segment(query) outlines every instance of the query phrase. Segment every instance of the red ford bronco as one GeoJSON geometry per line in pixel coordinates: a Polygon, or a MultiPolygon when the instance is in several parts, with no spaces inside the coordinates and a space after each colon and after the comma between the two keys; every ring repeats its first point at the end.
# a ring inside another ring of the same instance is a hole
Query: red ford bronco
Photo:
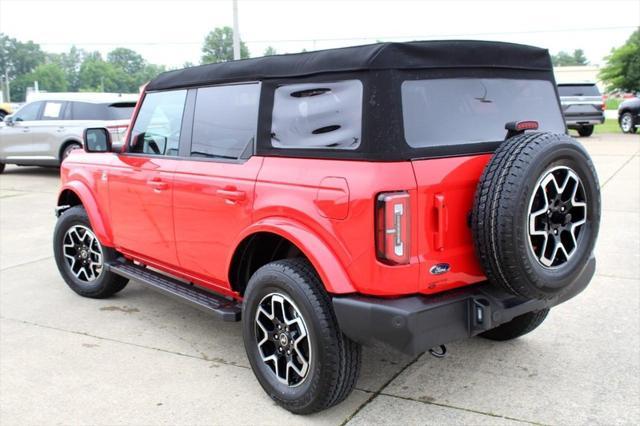
{"type": "Polygon", "coordinates": [[[243,60],[166,72],[148,84],[139,100],[124,146],[113,147],[107,129],[87,129],[83,152],[75,152],[63,163],[54,242],[55,258],[62,277],[76,294],[102,299],[122,290],[130,279],[190,303],[227,321],[242,321],[246,353],[259,383],[278,404],[295,413],[313,413],[338,403],[350,395],[360,371],[361,345],[379,342],[411,355],[457,340],[477,335],[494,340],[509,340],[538,328],[551,308],[579,294],[595,273],[593,251],[600,220],[599,184],[589,155],[566,131],[548,52],[538,47],[466,40],[379,44],[243,60]]]}

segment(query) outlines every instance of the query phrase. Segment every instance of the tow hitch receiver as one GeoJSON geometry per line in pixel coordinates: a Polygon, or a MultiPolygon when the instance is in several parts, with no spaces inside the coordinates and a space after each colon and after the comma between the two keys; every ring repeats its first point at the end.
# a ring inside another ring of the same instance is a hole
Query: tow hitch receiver
{"type": "Polygon", "coordinates": [[[433,357],[441,359],[441,358],[445,358],[447,355],[447,350],[446,346],[443,344],[433,348],[429,349],[428,351],[433,357]]]}

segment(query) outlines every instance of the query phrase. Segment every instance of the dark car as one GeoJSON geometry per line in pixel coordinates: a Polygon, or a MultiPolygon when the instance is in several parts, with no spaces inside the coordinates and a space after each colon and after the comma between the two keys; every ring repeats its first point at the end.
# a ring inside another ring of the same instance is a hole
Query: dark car
{"type": "Polygon", "coordinates": [[[605,118],[604,113],[605,108],[603,98],[597,86],[593,83],[572,83],[570,84],[558,84],[558,90],[563,110],[563,114],[568,128],[577,130],[580,136],[587,137],[593,133],[594,129],[594,125],[604,123],[605,118]]]}
{"type": "MultiPolygon", "coordinates": [[[[260,384],[277,403],[294,413],[312,413],[344,401],[355,386],[360,370],[361,346],[378,342],[414,356],[431,349],[442,356],[443,344],[477,335],[499,341],[514,339],[538,328],[552,308],[585,290],[595,270],[594,246],[600,221],[599,183],[586,149],[566,134],[549,54],[545,49],[505,43],[468,41],[430,41],[406,43],[387,43],[225,62],[162,73],[143,90],[124,146],[113,150],[107,128],[86,129],[84,146],[62,163],[54,243],[55,262],[70,289],[87,298],[105,298],[119,292],[132,280],[189,303],[225,321],[241,321],[247,358],[260,384]]],[[[542,343],[530,346],[531,351],[541,351],[542,343]]]]}
{"type": "Polygon", "coordinates": [[[635,98],[629,99],[621,103],[618,109],[618,119],[621,130],[625,133],[636,133],[638,128],[640,125],[640,98],[635,98]]]}

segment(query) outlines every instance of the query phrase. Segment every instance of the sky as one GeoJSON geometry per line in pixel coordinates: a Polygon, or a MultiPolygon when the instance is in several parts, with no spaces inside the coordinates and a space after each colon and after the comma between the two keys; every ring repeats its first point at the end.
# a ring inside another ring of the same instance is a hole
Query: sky
{"type": "MultiPolygon", "coordinates": [[[[273,46],[278,53],[285,53],[370,43],[377,41],[401,41],[426,39],[474,39],[508,41],[544,47],[554,53],[582,48],[592,64],[600,64],[613,47],[621,46],[640,23],[640,0],[611,0],[467,1],[386,1],[238,0],[240,36],[247,44],[252,56],[261,56],[267,46],[273,46]]],[[[186,62],[199,63],[202,43],[206,34],[215,27],[232,25],[232,0],[199,0],[177,1],[149,0],[38,0],[0,0],[0,32],[23,41],[32,40],[49,52],[65,52],[73,45],[89,50],[99,50],[104,54],[116,47],[126,47],[138,51],[151,63],[180,67],[186,62]]]]}

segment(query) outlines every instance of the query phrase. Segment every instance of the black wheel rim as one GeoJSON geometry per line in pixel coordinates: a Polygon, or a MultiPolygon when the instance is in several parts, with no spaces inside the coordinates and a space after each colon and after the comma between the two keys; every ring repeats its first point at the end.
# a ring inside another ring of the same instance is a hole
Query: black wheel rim
{"type": "Polygon", "coordinates": [[[310,368],[312,352],[309,337],[309,332],[304,319],[296,305],[289,297],[279,293],[270,293],[261,300],[258,306],[255,317],[255,333],[258,351],[262,361],[269,369],[279,382],[289,387],[297,387],[307,378],[310,368]]]}
{"type": "Polygon", "coordinates": [[[102,248],[96,236],[88,227],[81,225],[74,225],[68,229],[64,236],[62,251],[68,267],[71,273],[80,281],[90,283],[98,279],[103,269],[103,261],[102,248]]]}
{"type": "Polygon", "coordinates": [[[567,263],[577,251],[582,240],[583,229],[587,219],[587,201],[584,187],[579,177],[571,168],[564,166],[558,166],[546,171],[538,181],[536,185],[529,204],[529,246],[537,260],[543,267],[552,269],[561,267],[567,263]]]}

